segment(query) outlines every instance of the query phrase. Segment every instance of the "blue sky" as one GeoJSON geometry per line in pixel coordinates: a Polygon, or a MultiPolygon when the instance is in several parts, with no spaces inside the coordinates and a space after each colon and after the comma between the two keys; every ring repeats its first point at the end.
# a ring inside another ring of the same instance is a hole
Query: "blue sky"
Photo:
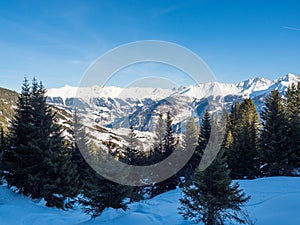
{"type": "MultiPolygon", "coordinates": [[[[34,76],[43,81],[47,88],[78,84],[85,71],[92,62],[107,51],[125,43],[142,40],[161,40],[173,42],[188,48],[197,54],[210,66],[219,82],[234,82],[257,76],[261,76],[271,79],[290,73],[300,74],[300,1],[268,1],[248,0],[224,1],[217,0],[179,1],[162,0],[146,1],[139,0],[99,1],[67,1],[18,1],[2,0],[0,4],[0,86],[18,90],[25,75],[30,78],[34,76]]],[[[125,85],[126,78],[118,80],[120,86],[125,85]]]]}

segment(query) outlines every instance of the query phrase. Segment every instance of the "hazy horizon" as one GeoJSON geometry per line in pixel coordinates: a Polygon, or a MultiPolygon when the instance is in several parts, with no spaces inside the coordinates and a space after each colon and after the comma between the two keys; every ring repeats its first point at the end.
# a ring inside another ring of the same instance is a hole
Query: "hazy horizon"
{"type": "MultiPolygon", "coordinates": [[[[197,83],[182,85],[178,85],[170,80],[159,77],[153,77],[149,76],[149,77],[144,78],[147,82],[143,83],[143,80],[139,80],[136,82],[130,83],[130,85],[125,86],[117,85],[109,83],[109,82],[104,85],[99,84],[89,85],[80,86],[78,85],[71,85],[67,83],[62,85],[58,85],[54,87],[49,88],[45,87],[47,90],[52,89],[60,89],[66,87],[76,88],[81,87],[79,88],[100,87],[106,87],[127,88],[153,88],[153,89],[157,88],[166,89],[181,88],[185,88],[192,85],[197,85],[197,83]],[[153,81],[152,82],[147,79],[157,79],[157,82],[153,81]],[[163,84],[158,83],[163,80],[167,81],[163,84]]],[[[243,82],[251,79],[260,78],[266,79],[270,81],[275,81],[290,74],[294,75],[298,77],[300,76],[300,74],[285,73],[287,74],[283,75],[271,80],[261,76],[254,77],[250,77],[244,80],[242,80],[235,82],[229,82],[211,81],[213,82],[229,84],[233,84],[235,85],[239,83],[239,82],[243,82]]],[[[20,82],[20,87],[17,89],[12,89],[4,86],[0,86],[0,88],[3,88],[14,91],[19,92],[21,91],[22,83],[24,79],[20,82]]],[[[31,80],[29,77],[29,82],[31,82],[31,80]]],[[[212,83],[210,82],[204,82],[207,83],[212,83]]]]}

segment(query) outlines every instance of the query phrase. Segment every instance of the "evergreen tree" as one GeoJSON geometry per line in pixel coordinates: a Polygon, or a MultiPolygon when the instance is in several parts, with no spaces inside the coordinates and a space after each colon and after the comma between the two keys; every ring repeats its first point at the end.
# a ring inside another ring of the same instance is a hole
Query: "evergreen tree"
{"type": "Polygon", "coordinates": [[[116,209],[121,208],[125,210],[127,207],[124,201],[125,198],[128,197],[129,187],[118,184],[108,180],[104,178],[98,174],[94,170],[90,168],[84,180],[83,198],[79,201],[84,205],[84,211],[92,215],[92,217],[96,217],[100,215],[104,209],[110,207],[116,209]]]}
{"type": "MultiPolygon", "coordinates": [[[[92,217],[96,217],[100,215],[104,209],[110,207],[116,209],[121,208],[125,210],[127,207],[124,201],[125,198],[130,197],[130,192],[132,188],[127,186],[121,185],[111,181],[105,178],[99,174],[87,164],[84,162],[81,174],[85,176],[82,177],[83,187],[82,192],[83,196],[80,200],[81,204],[84,206],[83,209],[86,213],[92,214],[92,217]]],[[[106,154],[98,154],[97,158],[98,157],[102,157],[106,154]]],[[[88,151],[89,154],[94,154],[94,150],[92,151],[88,151]]],[[[97,147],[96,151],[99,152],[102,150],[97,147]]],[[[88,144],[88,148],[92,147],[88,144]]],[[[97,145],[92,145],[95,147],[97,145]]]]}
{"type": "Polygon", "coordinates": [[[263,121],[263,128],[261,134],[262,167],[263,173],[268,176],[273,176],[288,175],[289,173],[288,159],[289,157],[288,151],[289,147],[288,139],[287,118],[284,103],[282,98],[277,90],[273,90],[270,95],[265,101],[265,106],[261,113],[261,118],[263,121]]]}
{"type": "Polygon", "coordinates": [[[189,131],[186,136],[188,142],[191,142],[193,147],[194,147],[194,151],[192,156],[188,162],[180,172],[180,174],[184,174],[187,182],[191,182],[190,181],[194,175],[195,172],[200,163],[204,150],[205,149],[210,137],[211,127],[211,120],[210,115],[208,111],[206,111],[200,125],[199,133],[195,128],[188,128],[187,131],[189,131]],[[198,133],[198,137],[194,136],[198,133]]]}
{"type": "Polygon", "coordinates": [[[229,118],[227,125],[227,131],[223,145],[226,150],[226,153],[228,157],[228,165],[231,170],[231,177],[234,179],[239,179],[248,178],[252,179],[260,175],[259,169],[260,163],[258,147],[258,138],[259,126],[258,115],[254,104],[251,99],[244,99],[241,104],[237,103],[233,105],[229,118]]]}
{"type": "Polygon", "coordinates": [[[187,122],[185,134],[185,146],[186,148],[190,148],[194,150],[197,145],[197,140],[199,136],[199,129],[197,127],[196,123],[195,118],[189,118],[187,122]]]}
{"type": "Polygon", "coordinates": [[[28,81],[25,77],[23,84],[21,93],[18,98],[17,107],[15,111],[15,115],[11,123],[10,133],[8,138],[10,148],[5,149],[3,153],[3,168],[6,172],[4,174],[5,178],[10,186],[15,186],[19,188],[21,193],[27,191],[22,189],[24,182],[27,178],[28,172],[22,168],[30,166],[30,161],[29,157],[34,156],[34,149],[29,148],[28,144],[31,138],[30,135],[33,131],[32,127],[33,123],[31,114],[30,99],[30,86],[28,81]],[[27,164],[27,160],[29,161],[29,165],[27,164]],[[22,155],[22,154],[24,154],[24,159],[22,155]]]}
{"type": "Polygon", "coordinates": [[[172,120],[170,112],[168,110],[166,117],[166,128],[164,140],[163,139],[164,147],[163,149],[165,157],[167,157],[175,150],[176,146],[176,142],[173,128],[172,127],[172,120]]]}
{"type": "MultiPolygon", "coordinates": [[[[35,126],[34,135],[33,146],[38,149],[41,154],[42,163],[39,174],[29,174],[29,182],[34,184],[41,183],[38,192],[40,192],[39,197],[44,197],[46,201],[46,205],[50,207],[58,207],[63,208],[65,199],[68,197],[75,197],[78,193],[75,188],[78,177],[77,178],[75,168],[71,161],[71,152],[65,146],[65,141],[62,135],[62,129],[57,123],[56,114],[52,112],[51,108],[46,105],[46,97],[45,95],[46,91],[41,82],[39,85],[34,78],[32,85],[31,97],[30,99],[35,126]]],[[[37,164],[35,161],[33,164],[37,164]]]]}
{"type": "Polygon", "coordinates": [[[243,204],[248,201],[250,197],[247,197],[239,188],[239,184],[232,184],[232,181],[229,175],[229,171],[226,167],[226,157],[224,157],[223,151],[220,151],[210,166],[204,171],[197,169],[192,183],[183,187],[184,198],[180,199],[181,205],[179,214],[181,214],[184,219],[189,219],[193,220],[197,223],[201,221],[206,225],[223,225],[225,220],[234,220],[240,223],[244,223],[246,222],[239,217],[239,213],[243,204]]]}
{"type": "MultiPolygon", "coordinates": [[[[172,125],[172,118],[170,112],[167,112],[165,124],[165,135],[163,139],[163,150],[161,153],[159,148],[157,146],[154,150],[153,157],[155,163],[163,160],[167,158],[171,154],[175,151],[177,143],[172,125]]],[[[176,188],[180,181],[179,174],[176,174],[163,181],[153,185],[152,190],[152,196],[156,196],[157,195],[176,188]]],[[[170,165],[171,167],[175,167],[177,165],[170,165]]]]}
{"type": "Polygon", "coordinates": [[[198,144],[195,151],[198,158],[197,163],[194,164],[193,167],[195,169],[197,168],[200,162],[201,157],[203,154],[203,152],[206,147],[210,137],[211,129],[211,117],[208,111],[206,111],[200,127],[200,134],[198,140],[198,144]]]}
{"type": "Polygon", "coordinates": [[[83,125],[80,121],[80,118],[76,109],[73,116],[74,136],[74,141],[72,155],[72,162],[76,165],[79,178],[76,189],[78,189],[82,197],[79,201],[83,206],[83,210],[88,213],[95,217],[99,216],[105,208],[111,207],[116,209],[121,208],[126,209],[126,205],[123,200],[127,196],[129,191],[128,187],[121,185],[115,183],[108,180],[100,175],[87,163],[86,159],[91,163],[97,163],[97,158],[102,156],[105,154],[99,154],[100,150],[93,141],[89,141],[83,125]]]}
{"type": "Polygon", "coordinates": [[[9,186],[17,186],[18,192],[36,198],[45,198],[47,206],[53,207],[54,206],[64,208],[64,200],[68,197],[75,197],[76,193],[72,187],[74,180],[76,180],[74,168],[70,160],[70,152],[64,148],[64,140],[61,135],[61,130],[59,126],[55,124],[55,116],[46,104],[45,90],[41,83],[39,84],[34,78],[31,89],[26,78],[22,88],[22,92],[18,100],[16,114],[11,124],[9,136],[9,146],[4,153],[4,166],[6,173],[4,174],[9,186]]]}
{"type": "Polygon", "coordinates": [[[3,146],[5,142],[5,136],[4,129],[2,124],[0,124],[0,147],[4,147],[3,146]]]}
{"type": "Polygon", "coordinates": [[[163,114],[161,113],[159,113],[159,115],[156,127],[155,128],[155,132],[157,140],[157,144],[155,146],[159,152],[163,152],[163,139],[165,135],[165,126],[163,118],[163,114]]]}
{"type": "Polygon", "coordinates": [[[148,161],[147,164],[149,165],[157,163],[163,160],[167,157],[165,153],[165,147],[164,143],[166,135],[166,124],[163,118],[163,114],[161,113],[159,113],[157,124],[155,127],[155,131],[154,131],[156,135],[155,142],[154,146],[152,150],[150,150],[150,153],[148,157],[148,161]]]}
{"type": "Polygon", "coordinates": [[[129,142],[129,146],[127,147],[126,156],[126,162],[130,165],[140,165],[142,162],[142,157],[140,152],[138,148],[138,142],[137,140],[135,131],[132,125],[131,124],[129,128],[130,130],[128,136],[129,142]]]}
{"type": "MultiPolygon", "coordinates": [[[[224,141],[222,147],[225,151],[225,155],[227,156],[227,160],[228,166],[231,170],[238,162],[237,163],[238,158],[236,157],[235,156],[235,152],[238,152],[239,132],[237,128],[238,126],[239,116],[240,102],[236,102],[231,106],[231,110],[226,124],[226,133],[224,139],[224,141]]],[[[236,178],[231,174],[230,173],[232,179],[236,178]]]]}
{"type": "Polygon", "coordinates": [[[156,136],[156,143],[154,144],[154,148],[151,152],[149,158],[150,164],[154,164],[159,162],[167,158],[174,151],[176,147],[176,143],[174,131],[172,127],[172,119],[170,113],[171,112],[167,112],[166,117],[166,121],[163,120],[163,116],[161,113],[159,114],[158,123],[155,130],[156,136]]]}
{"type": "Polygon", "coordinates": [[[4,130],[2,125],[0,125],[0,148],[2,151],[2,147],[4,146],[5,141],[4,134],[4,130]]]}
{"type": "Polygon", "coordinates": [[[1,184],[2,168],[2,158],[3,152],[5,148],[5,143],[4,130],[2,125],[0,125],[0,182],[1,184]]]}
{"type": "Polygon", "coordinates": [[[88,140],[87,135],[86,135],[84,126],[80,123],[80,118],[78,114],[77,109],[74,109],[73,116],[73,126],[71,143],[69,143],[69,147],[71,154],[71,160],[75,167],[78,179],[77,178],[77,182],[74,187],[75,188],[76,188],[78,193],[82,194],[85,187],[85,179],[89,174],[91,169],[90,167],[84,158],[82,154],[82,151],[89,152],[87,151],[88,145],[88,140]]]}
{"type": "Polygon", "coordinates": [[[287,111],[287,128],[288,156],[288,163],[289,169],[288,169],[290,174],[293,174],[294,170],[300,168],[300,81],[297,86],[293,83],[288,89],[287,92],[287,111]]]}
{"type": "MultiPolygon", "coordinates": [[[[124,201],[125,197],[130,197],[129,195],[130,187],[129,187],[115,183],[105,178],[96,172],[90,165],[99,163],[98,158],[102,157],[106,157],[106,153],[103,153],[104,150],[100,149],[93,141],[89,141],[87,144],[84,139],[81,140],[75,139],[78,140],[81,152],[83,151],[84,156],[88,159],[89,165],[85,161],[80,164],[82,167],[80,173],[82,177],[83,187],[82,192],[83,198],[80,199],[80,202],[83,206],[83,210],[87,213],[92,215],[92,217],[96,217],[100,215],[104,209],[110,207],[116,209],[121,208],[125,210],[127,207],[124,201]]],[[[81,132],[84,134],[84,131],[81,132]]]]}
{"type": "Polygon", "coordinates": [[[195,118],[190,118],[187,123],[186,128],[184,139],[185,139],[184,147],[185,151],[189,152],[193,152],[193,154],[190,159],[187,163],[179,172],[179,176],[184,178],[184,182],[186,182],[190,180],[194,173],[194,168],[195,170],[194,164],[199,165],[201,159],[201,155],[199,155],[199,159],[197,154],[196,150],[195,152],[197,146],[199,135],[199,128],[198,130],[195,122],[195,118]]]}

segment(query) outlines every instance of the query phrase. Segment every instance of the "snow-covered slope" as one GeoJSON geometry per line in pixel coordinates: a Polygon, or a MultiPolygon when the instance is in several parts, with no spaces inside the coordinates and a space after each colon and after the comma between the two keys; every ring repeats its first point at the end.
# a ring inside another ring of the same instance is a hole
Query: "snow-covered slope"
{"type": "Polygon", "coordinates": [[[192,98],[200,99],[205,98],[211,96],[224,96],[237,93],[241,91],[240,90],[236,85],[232,84],[221,83],[215,82],[209,82],[211,83],[207,83],[190,86],[184,91],[181,93],[192,98]]]}
{"type": "MultiPolygon", "coordinates": [[[[178,199],[182,197],[182,193],[180,189],[174,190],[157,196],[153,199],[130,204],[128,210],[124,212],[123,210],[106,209],[101,216],[95,219],[91,219],[77,208],[73,210],[65,211],[45,207],[42,202],[34,201],[20,195],[14,193],[5,187],[0,186],[0,225],[63,225],[115,225],[120,224],[141,225],[187,225],[192,223],[184,221],[178,213],[177,209],[180,205],[178,199]]],[[[241,187],[247,194],[252,196],[245,208],[253,222],[257,225],[295,225],[300,224],[300,219],[299,215],[300,209],[300,177],[274,177],[272,178],[265,178],[253,180],[247,180],[239,181],[241,187]]],[[[226,225],[233,224],[228,222],[226,225]]]]}
{"type": "Polygon", "coordinates": [[[239,90],[239,91],[245,95],[250,95],[255,92],[263,91],[268,89],[275,81],[268,80],[264,78],[258,77],[254,78],[251,78],[245,81],[240,82],[235,85],[239,90]]]}
{"type": "Polygon", "coordinates": [[[167,97],[177,91],[177,89],[173,89],[151,88],[137,87],[123,88],[112,86],[106,86],[78,87],[74,87],[67,85],[60,88],[52,88],[47,91],[47,96],[51,98],[60,97],[65,101],[66,99],[71,98],[78,96],[85,98],[118,98],[125,99],[129,98],[130,99],[157,98],[159,99],[167,97]]]}

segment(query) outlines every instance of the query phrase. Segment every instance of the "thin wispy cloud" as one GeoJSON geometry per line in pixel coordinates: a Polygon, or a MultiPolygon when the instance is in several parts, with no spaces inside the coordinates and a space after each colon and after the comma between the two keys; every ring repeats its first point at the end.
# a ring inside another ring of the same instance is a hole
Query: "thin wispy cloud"
{"type": "Polygon", "coordinates": [[[72,64],[78,65],[76,64],[87,64],[89,63],[83,60],[75,59],[73,59],[68,61],[72,64]]]}
{"type": "Polygon", "coordinates": [[[292,27],[287,26],[283,26],[284,29],[292,30],[296,31],[300,31],[300,28],[292,27]]]}
{"type": "Polygon", "coordinates": [[[186,5],[184,4],[180,2],[181,3],[174,4],[170,6],[156,10],[152,16],[154,18],[162,16],[166,14],[168,14],[180,9],[186,5]]]}

